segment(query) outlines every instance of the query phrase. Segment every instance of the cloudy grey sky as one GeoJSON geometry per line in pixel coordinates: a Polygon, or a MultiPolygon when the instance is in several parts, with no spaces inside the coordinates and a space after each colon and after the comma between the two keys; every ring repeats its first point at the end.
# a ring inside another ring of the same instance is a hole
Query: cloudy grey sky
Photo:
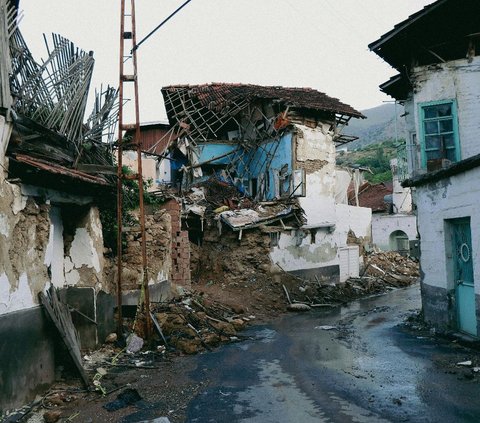
{"type": "MultiPolygon", "coordinates": [[[[374,107],[389,99],[378,90],[378,85],[394,74],[393,70],[368,50],[367,45],[401,21],[434,0],[194,0],[138,49],[141,122],[166,119],[160,90],[162,86],[173,84],[193,84],[213,82],[235,82],[315,88],[359,109],[374,107]]],[[[63,0],[55,3],[50,0],[21,0],[20,7],[24,12],[21,29],[35,58],[46,57],[42,34],[59,33],[86,51],[95,51],[96,65],[93,84],[97,87],[102,82],[118,86],[118,68],[120,0],[63,0]]],[[[136,2],[138,41],[181,4],[185,0],[144,0],[136,2]]]]}

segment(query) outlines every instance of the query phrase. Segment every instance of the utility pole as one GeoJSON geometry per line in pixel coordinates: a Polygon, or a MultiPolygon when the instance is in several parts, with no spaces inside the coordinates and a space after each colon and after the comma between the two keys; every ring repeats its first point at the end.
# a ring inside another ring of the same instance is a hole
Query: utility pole
{"type": "Polygon", "coordinates": [[[142,265],[142,275],[141,288],[144,293],[144,313],[146,321],[146,336],[148,340],[151,336],[152,330],[150,315],[150,300],[148,282],[148,268],[146,246],[144,198],[142,164],[142,151],[140,139],[140,129],[137,62],[136,41],[135,0],[130,0],[130,10],[126,11],[126,0],[121,0],[120,35],[119,80],[119,127],[118,134],[117,209],[117,223],[118,227],[117,240],[117,291],[118,321],[117,332],[120,337],[123,331],[122,296],[122,237],[123,229],[122,225],[123,207],[123,180],[132,179],[138,181],[139,197],[141,243],[142,265]],[[134,131],[133,143],[128,142],[129,145],[133,144],[136,148],[137,156],[137,173],[133,175],[126,175],[123,171],[123,163],[122,156],[124,149],[124,134],[126,130],[134,131]],[[125,89],[126,84],[133,84],[134,98],[134,123],[125,123],[124,108],[126,106],[125,89]],[[131,25],[127,29],[127,20],[131,25]],[[125,51],[130,51],[129,55],[125,55],[125,51]],[[128,43],[131,48],[125,48],[128,43]]]}
{"type": "Polygon", "coordinates": [[[193,0],[187,0],[158,25],[137,44],[136,37],[135,0],[130,0],[130,10],[126,11],[126,0],[121,0],[120,33],[119,78],[119,119],[118,142],[117,199],[117,301],[118,311],[117,334],[120,338],[123,334],[122,293],[122,245],[123,187],[123,180],[128,179],[138,180],[139,192],[140,226],[141,236],[142,268],[142,289],[144,293],[144,308],[146,323],[146,334],[149,339],[152,333],[152,324],[150,314],[150,301],[148,281],[148,268],[146,247],[144,197],[142,166],[142,148],[140,140],[140,129],[138,83],[137,60],[137,48],[193,0]],[[123,171],[124,131],[129,130],[135,132],[133,143],[127,143],[135,145],[137,154],[137,173],[133,175],[126,175],[123,171]],[[127,99],[124,98],[126,84],[133,84],[134,94],[134,110],[135,122],[128,124],[124,123],[124,108],[127,99]],[[128,17],[130,18],[130,27],[126,28],[128,17]],[[129,64],[129,74],[124,70],[129,64]],[[129,50],[129,55],[124,53],[129,50]]]}

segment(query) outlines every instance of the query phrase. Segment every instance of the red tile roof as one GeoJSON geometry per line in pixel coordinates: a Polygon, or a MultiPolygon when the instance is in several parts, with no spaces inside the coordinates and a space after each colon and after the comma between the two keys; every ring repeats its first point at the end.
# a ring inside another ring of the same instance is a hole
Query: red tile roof
{"type": "Polygon", "coordinates": [[[58,164],[52,162],[48,162],[44,160],[37,158],[31,157],[27,155],[21,154],[15,154],[15,160],[17,161],[47,172],[53,174],[61,175],[65,176],[82,181],[83,182],[106,186],[110,185],[103,177],[89,174],[75,169],[67,168],[58,164]]]}
{"type": "MultiPolygon", "coordinates": [[[[391,184],[381,183],[373,185],[366,181],[359,189],[358,200],[359,198],[359,206],[364,207],[371,208],[373,212],[384,211],[388,211],[388,204],[385,203],[384,196],[392,194],[393,190],[391,184]]],[[[355,195],[353,190],[349,190],[349,204],[355,205],[355,195]]]]}
{"type": "Polygon", "coordinates": [[[203,106],[215,111],[219,111],[228,107],[232,102],[244,99],[249,100],[257,98],[271,100],[276,100],[295,107],[331,112],[361,118],[366,118],[361,113],[350,106],[341,102],[337,99],[311,88],[290,88],[278,86],[264,86],[248,84],[218,83],[210,83],[212,84],[194,85],[176,85],[162,88],[165,97],[165,92],[173,92],[183,90],[188,90],[189,95],[196,98],[203,106]]]}

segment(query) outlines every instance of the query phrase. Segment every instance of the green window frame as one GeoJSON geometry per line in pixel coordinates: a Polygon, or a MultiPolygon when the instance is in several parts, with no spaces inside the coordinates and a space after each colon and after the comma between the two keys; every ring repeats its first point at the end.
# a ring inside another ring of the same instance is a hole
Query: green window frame
{"type": "Polygon", "coordinates": [[[419,105],[421,152],[422,167],[426,169],[428,160],[448,159],[453,162],[460,161],[460,149],[456,100],[443,100],[437,101],[421,103],[419,105]]]}

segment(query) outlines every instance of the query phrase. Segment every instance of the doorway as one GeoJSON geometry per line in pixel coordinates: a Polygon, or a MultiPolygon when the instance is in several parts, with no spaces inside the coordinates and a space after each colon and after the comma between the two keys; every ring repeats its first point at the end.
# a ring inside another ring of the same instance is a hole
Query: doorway
{"type": "Polygon", "coordinates": [[[470,218],[463,218],[450,220],[452,249],[453,271],[455,286],[455,291],[457,306],[457,317],[459,330],[472,335],[477,336],[477,329],[475,299],[474,280],[472,254],[472,244],[471,237],[470,218]]]}

